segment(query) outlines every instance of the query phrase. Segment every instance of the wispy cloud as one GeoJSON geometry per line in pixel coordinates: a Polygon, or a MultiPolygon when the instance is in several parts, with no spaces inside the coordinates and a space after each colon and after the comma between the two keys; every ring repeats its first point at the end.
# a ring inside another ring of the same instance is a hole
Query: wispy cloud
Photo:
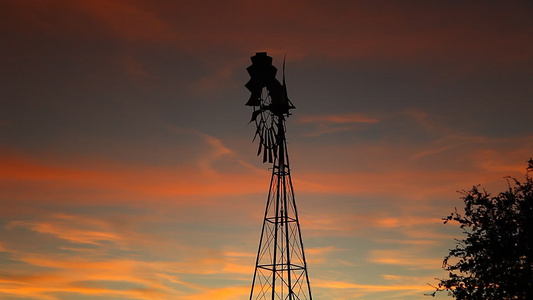
{"type": "Polygon", "coordinates": [[[392,265],[401,266],[405,267],[409,269],[423,269],[434,270],[436,266],[440,266],[442,262],[442,258],[438,258],[428,257],[421,256],[420,250],[417,251],[413,246],[408,248],[400,249],[378,249],[370,251],[368,258],[369,262],[380,264],[392,265]]]}
{"type": "Polygon", "coordinates": [[[504,8],[494,5],[486,5],[481,11],[477,6],[467,3],[454,7],[426,6],[412,5],[408,9],[393,2],[384,7],[366,3],[352,2],[332,6],[319,2],[307,4],[303,14],[301,5],[290,5],[281,1],[274,1],[270,7],[259,4],[236,1],[230,5],[212,4],[208,6],[190,1],[187,5],[167,2],[148,5],[144,3],[126,3],[118,1],[78,1],[74,3],[67,1],[41,1],[37,4],[25,1],[17,5],[19,9],[34,12],[37,21],[31,25],[62,32],[78,31],[92,37],[98,34],[136,42],[170,42],[180,48],[208,54],[211,49],[218,48],[234,51],[253,50],[250,45],[284,53],[293,53],[307,57],[327,57],[331,59],[365,59],[406,61],[423,60],[430,58],[440,61],[455,58],[464,61],[470,57],[471,64],[465,68],[479,68],[484,63],[513,63],[526,60],[533,44],[527,42],[528,32],[520,21],[528,16],[528,11],[513,5],[504,8]],[[62,12],[53,22],[42,22],[43,18],[37,12],[43,8],[62,12]],[[272,23],[272,19],[286,20],[295,15],[299,15],[299,23],[272,23]],[[81,17],[89,16],[102,25],[90,27],[83,24],[87,20],[81,17]],[[494,12],[498,12],[503,21],[493,18],[494,12]],[[65,17],[73,14],[80,16],[79,20],[65,17]],[[281,48],[272,49],[272,45],[285,45],[281,48]],[[448,20],[448,22],[437,22],[433,20],[448,20]],[[475,24],[485,24],[481,28],[475,24]]]}
{"type": "Polygon", "coordinates": [[[261,1],[207,1],[23,0],[2,2],[2,31],[5,72],[2,98],[7,101],[0,112],[0,250],[1,254],[0,297],[54,300],[83,298],[120,299],[226,299],[247,298],[271,171],[247,152],[249,129],[235,115],[249,95],[243,86],[250,55],[257,51],[269,51],[280,74],[281,57],[287,53],[289,84],[298,110],[290,119],[291,168],[312,285],[322,299],[412,299],[426,292],[434,270],[440,270],[442,253],[453,243],[452,234],[442,228],[440,217],[462,204],[456,191],[480,183],[492,192],[507,188],[504,175],[522,176],[533,145],[528,113],[531,109],[529,77],[533,44],[531,37],[531,7],[524,2],[446,5],[444,1],[427,3],[336,1],[293,2],[273,0],[267,5],[261,1]]]}
{"type": "MultiPolygon", "coordinates": [[[[22,296],[43,299],[57,299],[49,295],[56,293],[70,293],[74,295],[92,295],[100,297],[116,297],[142,299],[190,299],[201,299],[206,295],[213,295],[214,299],[223,299],[242,292],[240,288],[214,288],[197,284],[189,275],[202,276],[223,276],[227,279],[240,280],[241,276],[250,274],[253,270],[249,262],[253,260],[248,253],[229,252],[217,254],[203,249],[196,249],[195,254],[181,260],[177,259],[184,256],[176,252],[175,259],[170,261],[154,259],[150,259],[150,255],[159,256],[158,249],[150,249],[158,243],[143,244],[135,238],[145,238],[141,235],[122,230],[104,220],[72,215],[53,215],[40,222],[13,221],[7,225],[7,230],[16,230],[25,227],[35,232],[41,243],[40,247],[20,249],[16,244],[10,245],[11,239],[6,240],[6,249],[12,258],[10,264],[19,266],[3,273],[0,277],[0,294],[11,296],[22,296]],[[41,246],[49,250],[51,246],[46,240],[52,236],[64,240],[58,244],[57,240],[52,245],[64,251],[41,250],[41,246]],[[115,243],[120,243],[122,248],[126,250],[119,257],[115,254],[118,249],[115,243]],[[77,248],[80,243],[95,251],[84,252],[82,248],[77,248]],[[145,252],[143,258],[138,257],[141,250],[145,252]]],[[[166,240],[165,248],[178,241],[166,240]]],[[[179,247],[174,247],[177,252],[179,247]]]]}
{"type": "MultiPolygon", "coordinates": [[[[220,139],[201,133],[194,133],[200,138],[196,145],[190,147],[195,150],[176,163],[168,166],[148,166],[144,164],[127,163],[108,160],[97,157],[80,157],[65,161],[60,158],[51,158],[47,161],[12,151],[3,152],[7,154],[0,159],[0,178],[3,182],[4,195],[20,199],[27,199],[34,192],[40,193],[40,198],[61,198],[67,195],[80,199],[89,196],[90,201],[106,201],[125,197],[136,199],[148,198],[155,199],[169,198],[186,195],[196,195],[200,196],[242,193],[255,193],[263,190],[264,185],[249,174],[268,174],[267,170],[260,170],[239,159],[234,152],[224,145],[220,139]],[[215,165],[221,160],[232,168],[220,168],[215,165]],[[25,193],[20,193],[20,184],[27,187],[25,193]],[[81,191],[78,195],[72,195],[71,190],[81,191]]],[[[175,156],[180,157],[178,151],[175,156]]]]}
{"type": "Polygon", "coordinates": [[[108,29],[118,37],[124,38],[129,40],[138,41],[164,41],[175,40],[177,37],[177,32],[172,29],[169,25],[155,13],[148,10],[144,7],[140,7],[119,1],[102,1],[98,0],[92,1],[83,0],[77,2],[81,10],[88,13],[106,25],[108,29]]]}
{"type": "Polygon", "coordinates": [[[183,299],[190,300],[202,300],[206,299],[227,300],[231,300],[236,299],[243,298],[249,295],[250,290],[248,286],[242,286],[238,287],[214,288],[205,289],[207,290],[201,293],[189,296],[184,297],[183,299]]]}
{"type": "Polygon", "coordinates": [[[333,115],[302,116],[297,120],[301,123],[331,123],[336,124],[357,123],[375,123],[379,122],[379,119],[370,117],[355,113],[349,113],[351,114],[333,115]]]}
{"type": "Polygon", "coordinates": [[[100,245],[104,242],[113,242],[117,243],[121,242],[120,236],[115,233],[109,231],[109,224],[101,220],[91,219],[82,216],[78,216],[59,214],[55,214],[51,216],[51,221],[12,221],[6,225],[6,229],[10,230],[19,227],[26,227],[29,229],[39,233],[50,234],[73,243],[100,245]]]}
{"type": "Polygon", "coordinates": [[[351,114],[331,115],[324,115],[306,116],[302,116],[298,118],[298,122],[302,124],[311,124],[315,127],[314,131],[308,134],[308,136],[318,136],[331,133],[338,132],[348,131],[356,129],[356,124],[372,124],[376,123],[380,121],[379,119],[363,115],[362,114],[350,113],[351,114]]]}
{"type": "Polygon", "coordinates": [[[379,292],[396,291],[413,291],[417,293],[426,292],[428,289],[428,285],[405,284],[383,285],[361,284],[343,281],[338,281],[319,279],[313,281],[314,285],[321,288],[334,289],[349,289],[360,290],[363,294],[379,292]]]}

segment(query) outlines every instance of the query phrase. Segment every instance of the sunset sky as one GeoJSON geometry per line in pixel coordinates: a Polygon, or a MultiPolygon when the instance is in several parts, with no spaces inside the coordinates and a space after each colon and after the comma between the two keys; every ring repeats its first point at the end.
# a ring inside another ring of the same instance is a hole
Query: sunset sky
{"type": "Polygon", "coordinates": [[[440,263],[462,232],[454,225],[443,225],[440,220],[462,204],[459,191],[480,184],[493,193],[506,189],[505,175],[523,178],[527,160],[533,156],[533,7],[532,1],[330,1],[323,0],[297,1],[0,0],[0,300],[133,299],[221,300],[248,299],[270,177],[269,165],[256,156],[250,107],[244,105],[249,97],[247,68],[254,53],[266,51],[280,70],[285,54],[288,94],[296,108],[287,122],[288,149],[314,300],[377,299],[425,299],[436,277],[446,277],[440,263]]]}

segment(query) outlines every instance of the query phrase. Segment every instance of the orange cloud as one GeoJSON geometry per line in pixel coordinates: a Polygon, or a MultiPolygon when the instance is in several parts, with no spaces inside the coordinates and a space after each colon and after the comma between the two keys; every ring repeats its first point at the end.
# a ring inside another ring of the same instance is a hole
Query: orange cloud
{"type": "Polygon", "coordinates": [[[375,123],[379,122],[379,119],[366,116],[361,114],[355,113],[349,113],[351,114],[333,115],[311,116],[302,116],[297,120],[301,123],[375,123]]]}
{"type": "Polygon", "coordinates": [[[142,7],[119,1],[102,1],[98,0],[92,1],[83,0],[71,1],[53,1],[49,0],[37,1],[20,0],[11,4],[7,7],[12,13],[11,20],[17,21],[26,17],[26,24],[21,24],[23,28],[11,28],[28,32],[35,30],[53,36],[78,34],[93,38],[96,32],[104,36],[110,33],[117,37],[133,41],[151,41],[149,42],[175,40],[176,34],[169,26],[154,13],[142,7]],[[88,15],[105,25],[104,29],[96,23],[89,22],[88,15]]]}
{"type": "Polygon", "coordinates": [[[295,189],[301,192],[328,193],[354,195],[391,195],[395,197],[416,200],[430,200],[432,196],[449,196],[455,198],[457,188],[463,186],[471,186],[472,180],[482,180],[491,176],[489,175],[480,175],[476,172],[464,173],[466,172],[458,172],[404,171],[406,172],[388,173],[373,172],[365,173],[346,173],[342,174],[326,173],[302,173],[298,174],[298,180],[294,180],[295,185],[295,189]],[[437,179],[441,179],[440,183],[437,179]]]}
{"type": "MultiPolygon", "coordinates": [[[[126,162],[122,163],[96,158],[81,157],[64,159],[59,158],[39,159],[12,151],[4,151],[0,161],[0,185],[4,199],[32,199],[37,196],[44,201],[65,201],[61,199],[97,202],[132,200],[177,200],[181,197],[201,197],[255,194],[264,194],[269,176],[269,171],[259,169],[241,160],[234,151],[225,145],[220,139],[200,133],[194,133],[201,138],[199,143],[189,147],[192,152],[186,161],[167,166],[138,164],[126,162]],[[221,162],[230,168],[216,166],[221,162]]],[[[323,168],[319,170],[308,164],[304,166],[309,169],[296,168],[293,177],[296,194],[301,195],[308,193],[320,194],[369,195],[384,195],[418,202],[417,207],[422,208],[421,200],[427,202],[435,197],[457,199],[456,190],[469,187],[477,183],[506,185],[503,176],[523,173],[524,165],[516,163],[527,158],[531,142],[529,138],[496,140],[486,139],[465,142],[467,137],[448,140],[450,145],[473,159],[469,161],[471,168],[459,165],[457,170],[449,166],[445,169],[422,167],[416,167],[417,160],[432,159],[436,154],[442,159],[454,154],[454,150],[416,156],[420,147],[409,145],[363,145],[352,149],[344,144],[340,150],[331,145],[307,148],[304,153],[296,147],[296,158],[302,153],[304,158],[316,161],[313,156],[327,150],[330,155],[319,155],[327,168],[327,158],[334,158],[346,168],[353,163],[363,164],[367,161],[373,161],[372,170],[354,165],[353,171],[323,168]],[[500,145],[517,145],[511,154],[500,145]],[[354,161],[354,157],[366,159],[354,161]]],[[[443,142],[436,141],[436,147],[443,142]]]]}
{"type": "Polygon", "coordinates": [[[440,266],[442,263],[442,258],[438,258],[426,257],[421,256],[421,250],[415,250],[414,248],[398,249],[381,249],[371,250],[368,257],[369,262],[380,264],[394,265],[401,266],[405,267],[409,269],[416,270],[423,269],[434,270],[436,266],[440,266]]]}
{"type": "Polygon", "coordinates": [[[208,299],[221,300],[225,300],[242,299],[249,295],[251,289],[247,286],[242,286],[240,287],[232,287],[213,289],[209,289],[205,292],[191,296],[187,296],[182,299],[186,300],[201,300],[208,299]]]}
{"type": "Polygon", "coordinates": [[[75,259],[63,256],[53,255],[49,257],[26,254],[22,255],[18,254],[17,259],[33,266],[45,267],[53,271],[44,271],[38,276],[9,276],[13,271],[6,273],[3,278],[15,284],[8,285],[0,283],[0,292],[8,295],[32,297],[42,299],[57,299],[53,297],[47,298],[49,294],[59,292],[63,293],[86,294],[105,296],[113,296],[134,297],[140,299],[152,299],[156,297],[163,299],[169,299],[171,295],[175,296],[180,295],[180,292],[162,284],[160,280],[151,278],[150,273],[157,267],[146,263],[131,261],[93,261],[81,258],[75,259]],[[130,283],[146,287],[137,289],[118,289],[105,287],[104,282],[120,284],[125,283],[130,283]]]}
{"type": "Polygon", "coordinates": [[[80,0],[76,2],[80,7],[80,9],[92,15],[106,25],[113,32],[119,37],[135,41],[148,41],[152,42],[159,41],[171,41],[177,39],[177,33],[164,21],[158,17],[156,13],[150,11],[145,7],[141,7],[121,1],[80,0]]]}
{"type": "Polygon", "coordinates": [[[414,295],[419,294],[426,292],[431,289],[426,285],[412,285],[407,284],[405,285],[401,284],[395,285],[379,285],[363,284],[359,284],[343,281],[338,281],[319,279],[313,280],[313,286],[328,289],[349,289],[360,290],[365,293],[385,292],[390,291],[412,291],[414,295]]]}
{"type": "Polygon", "coordinates": [[[121,242],[121,237],[115,233],[109,232],[109,224],[101,220],[91,219],[86,217],[60,214],[55,214],[51,216],[52,221],[12,221],[6,225],[6,229],[10,230],[19,227],[26,227],[36,232],[47,234],[50,234],[73,243],[100,245],[103,242],[121,242]]]}
{"type": "Polygon", "coordinates": [[[300,169],[293,172],[296,192],[329,193],[351,195],[381,195],[413,201],[428,200],[439,198],[458,199],[457,190],[466,189],[479,183],[490,189],[502,190],[506,183],[502,178],[507,175],[521,177],[525,170],[526,161],[531,155],[530,151],[533,147],[532,137],[493,138],[460,134],[445,128],[439,128],[431,124],[423,125],[427,120],[422,120],[418,123],[437,137],[423,143],[411,143],[403,140],[368,142],[356,140],[337,145],[313,143],[304,147],[297,146],[290,151],[299,160],[295,163],[312,162],[303,165],[307,170],[300,169]]]}
{"type": "Polygon", "coordinates": [[[174,3],[170,2],[155,3],[90,0],[68,1],[21,1],[7,6],[11,10],[10,21],[27,28],[36,27],[53,33],[84,34],[90,37],[111,35],[116,38],[128,41],[157,42],[169,43],[177,48],[199,53],[207,53],[216,48],[247,53],[260,49],[284,53],[292,53],[296,57],[325,57],[336,60],[342,59],[411,60],[458,61],[471,63],[464,68],[481,67],[485,64],[511,64],[528,60],[533,47],[528,30],[529,10],[520,3],[505,6],[490,4],[480,7],[471,3],[444,7],[438,3],[427,5],[416,4],[406,5],[392,1],[385,5],[361,2],[348,2],[332,5],[321,2],[288,4],[282,1],[271,1],[268,6],[261,2],[230,1],[222,3],[210,2],[208,6],[201,2],[174,3]],[[87,25],[88,17],[94,21],[87,25]],[[32,20],[25,24],[21,20],[32,20]]]}
{"type": "Polygon", "coordinates": [[[38,195],[39,199],[56,200],[67,198],[84,199],[92,201],[104,201],[126,199],[132,200],[145,199],[176,199],[180,196],[205,196],[258,193],[264,191],[266,179],[260,182],[260,177],[269,178],[268,171],[257,169],[238,159],[233,151],[224,146],[220,140],[198,132],[203,141],[195,146],[197,150],[192,154],[193,160],[183,161],[181,165],[163,166],[150,166],[131,163],[119,163],[95,158],[79,157],[67,162],[57,158],[51,158],[47,161],[11,151],[3,151],[5,155],[0,158],[0,186],[3,190],[3,197],[14,199],[30,199],[38,195]],[[219,170],[214,165],[220,160],[229,160],[233,169],[238,168],[238,173],[227,169],[219,170]]]}
{"type": "Polygon", "coordinates": [[[102,255],[80,256],[71,256],[59,253],[45,254],[36,254],[12,252],[16,260],[27,264],[23,268],[4,273],[0,280],[0,293],[13,296],[22,296],[46,299],[46,295],[57,292],[65,293],[97,295],[101,297],[121,296],[126,298],[145,299],[176,299],[201,299],[206,295],[212,295],[216,299],[225,299],[236,292],[241,293],[245,288],[228,288],[214,289],[198,285],[179,277],[184,274],[230,274],[225,277],[230,278],[232,274],[251,274],[253,269],[251,265],[244,266],[233,263],[224,259],[216,259],[205,257],[198,260],[182,262],[146,261],[112,257],[102,260],[102,255]],[[28,266],[39,267],[38,275],[21,275],[28,266]],[[137,288],[118,288],[122,284],[137,286],[137,288]]]}
{"type": "Polygon", "coordinates": [[[302,116],[298,118],[298,122],[304,124],[313,124],[316,128],[314,132],[308,134],[308,136],[317,136],[330,133],[345,131],[349,131],[354,129],[354,125],[361,124],[372,124],[376,123],[380,121],[379,119],[370,117],[360,114],[354,113],[349,114],[331,115],[302,116]]]}

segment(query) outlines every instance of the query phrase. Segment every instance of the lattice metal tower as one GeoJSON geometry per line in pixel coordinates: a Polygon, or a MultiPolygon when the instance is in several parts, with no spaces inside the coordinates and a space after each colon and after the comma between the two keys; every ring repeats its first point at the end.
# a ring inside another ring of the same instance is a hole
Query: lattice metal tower
{"type": "Polygon", "coordinates": [[[245,86],[250,90],[251,96],[246,105],[254,107],[251,122],[255,122],[257,128],[254,139],[259,138],[259,147],[257,155],[263,155],[263,162],[272,163],[272,173],[261,235],[250,296],[250,300],[287,300],[312,299],[303,244],[291,177],[285,132],[285,119],[290,115],[289,110],[294,108],[287,96],[287,91],[285,81],[285,61],[283,65],[283,84],[275,78],[277,70],[272,64],[272,58],[262,51],[251,58],[253,64],[246,69],[251,77],[245,86]]]}

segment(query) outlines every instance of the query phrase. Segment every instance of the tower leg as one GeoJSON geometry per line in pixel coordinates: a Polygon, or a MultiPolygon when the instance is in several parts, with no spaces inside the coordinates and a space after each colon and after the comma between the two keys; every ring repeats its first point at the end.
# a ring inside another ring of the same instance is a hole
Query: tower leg
{"type": "Polygon", "coordinates": [[[279,154],[274,163],[260,241],[258,249],[254,274],[250,296],[250,300],[291,300],[312,299],[302,238],[288,161],[284,131],[280,128],[280,140],[284,141],[279,145],[279,154]]]}

